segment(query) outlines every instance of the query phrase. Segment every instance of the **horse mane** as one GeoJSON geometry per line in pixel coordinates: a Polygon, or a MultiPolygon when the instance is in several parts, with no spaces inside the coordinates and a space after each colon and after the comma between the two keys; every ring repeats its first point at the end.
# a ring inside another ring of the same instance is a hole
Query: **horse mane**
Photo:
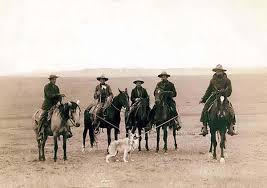
{"type": "Polygon", "coordinates": [[[61,104],[58,106],[59,112],[63,120],[67,121],[69,118],[69,111],[72,109],[76,109],[78,107],[80,108],[78,104],[74,102],[70,102],[71,104],[70,106],[68,102],[67,103],[61,104]]]}

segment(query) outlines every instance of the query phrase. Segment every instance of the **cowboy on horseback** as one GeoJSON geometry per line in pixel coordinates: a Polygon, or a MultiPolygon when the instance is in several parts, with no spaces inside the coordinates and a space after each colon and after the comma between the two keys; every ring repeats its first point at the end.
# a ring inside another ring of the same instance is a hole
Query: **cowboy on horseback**
{"type": "MultiPolygon", "coordinates": [[[[128,117],[130,117],[130,113],[131,114],[136,111],[136,110],[140,104],[141,102],[141,100],[146,100],[147,104],[148,103],[147,107],[149,108],[149,96],[146,89],[142,87],[142,84],[145,82],[141,79],[138,79],[133,82],[133,83],[137,85],[136,86],[133,90],[132,88],[131,97],[131,101],[132,103],[130,111],[128,117]]],[[[147,110],[149,110],[148,108],[147,110]]]]}
{"type": "Polygon", "coordinates": [[[157,104],[159,100],[158,96],[159,97],[162,91],[163,92],[167,94],[168,94],[168,98],[167,102],[170,107],[171,112],[173,117],[177,116],[174,120],[177,127],[177,130],[181,129],[181,125],[179,123],[178,119],[178,114],[176,108],[176,104],[172,97],[177,97],[177,93],[174,85],[172,82],[168,81],[168,78],[171,76],[164,71],[162,73],[157,76],[162,79],[161,80],[161,81],[157,83],[156,87],[154,91],[154,95],[156,99],[155,104],[151,112],[151,116],[153,117],[155,112],[156,107],[157,109],[157,104]]]}
{"type": "MultiPolygon", "coordinates": [[[[60,103],[62,102],[62,98],[66,96],[65,95],[60,93],[59,87],[56,84],[56,79],[59,77],[55,75],[50,75],[48,79],[51,81],[49,83],[45,85],[44,90],[44,101],[41,108],[42,110],[42,112],[39,123],[37,124],[39,125],[38,130],[38,138],[40,141],[43,137],[44,132],[46,128],[49,128],[49,122],[48,117],[51,110],[53,106],[55,106],[59,101],[60,103]]],[[[69,129],[67,135],[68,138],[72,137],[72,134],[69,127],[69,129]]]]}
{"type": "Polygon", "coordinates": [[[147,99],[147,100],[149,104],[149,97],[146,89],[142,87],[142,84],[145,82],[141,79],[138,79],[133,82],[135,85],[136,83],[136,87],[132,90],[131,95],[131,99],[132,105],[131,105],[132,107],[130,112],[133,111],[140,102],[143,99],[147,99]]]}
{"type": "Polygon", "coordinates": [[[97,79],[100,83],[100,84],[96,86],[94,95],[94,99],[97,100],[97,104],[94,110],[94,120],[93,124],[97,125],[99,122],[97,116],[100,116],[102,113],[105,117],[105,111],[107,107],[111,104],[113,98],[113,94],[111,88],[107,83],[106,85],[106,81],[108,81],[108,77],[107,79],[104,75],[99,76],[101,77],[97,77],[97,79]]]}
{"type": "MultiPolygon", "coordinates": [[[[208,121],[208,112],[209,110],[216,100],[216,94],[218,94],[218,92],[226,98],[230,96],[231,96],[232,90],[231,80],[228,78],[226,73],[224,73],[228,70],[223,69],[222,65],[218,64],[215,68],[211,70],[215,72],[215,73],[212,78],[204,96],[201,99],[200,103],[205,103],[204,107],[202,112],[200,121],[203,123],[202,131],[201,131],[200,135],[206,136],[208,133],[207,127],[208,121]]],[[[234,126],[236,122],[235,118],[235,114],[232,106],[230,102],[228,100],[227,102],[227,109],[229,110],[231,117],[230,121],[231,121],[230,125],[228,128],[228,132],[231,136],[236,135],[236,134],[234,130],[234,126]]]]}

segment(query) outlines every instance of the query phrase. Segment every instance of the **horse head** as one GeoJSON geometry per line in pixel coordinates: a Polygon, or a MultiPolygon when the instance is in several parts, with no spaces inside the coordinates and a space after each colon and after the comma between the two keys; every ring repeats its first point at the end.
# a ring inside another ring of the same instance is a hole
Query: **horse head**
{"type": "Polygon", "coordinates": [[[168,115],[169,117],[170,112],[170,108],[167,102],[168,98],[170,94],[170,92],[166,91],[161,91],[159,89],[157,93],[156,91],[156,100],[157,98],[156,104],[157,108],[156,106],[155,117],[155,119],[161,120],[165,120],[169,118],[168,115]]]}
{"type": "Polygon", "coordinates": [[[79,106],[79,100],[76,102],[69,101],[68,103],[69,111],[69,120],[73,126],[78,127],[80,126],[80,120],[81,110],[79,106]]]}
{"type": "Polygon", "coordinates": [[[119,91],[118,99],[120,104],[122,104],[120,105],[127,109],[129,108],[129,96],[127,90],[127,89],[126,87],[125,91],[120,91],[122,90],[118,89],[119,91]]]}
{"type": "Polygon", "coordinates": [[[217,101],[217,105],[218,109],[217,114],[217,118],[220,120],[226,119],[228,114],[228,112],[226,106],[227,99],[223,95],[219,95],[221,96],[218,96],[217,101]]]}

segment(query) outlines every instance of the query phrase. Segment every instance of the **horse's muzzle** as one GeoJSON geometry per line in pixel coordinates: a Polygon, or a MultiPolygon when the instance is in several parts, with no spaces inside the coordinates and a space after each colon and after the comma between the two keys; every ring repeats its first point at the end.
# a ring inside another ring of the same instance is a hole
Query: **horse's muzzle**
{"type": "Polygon", "coordinates": [[[75,126],[76,127],[80,127],[80,123],[76,123],[75,126]]]}

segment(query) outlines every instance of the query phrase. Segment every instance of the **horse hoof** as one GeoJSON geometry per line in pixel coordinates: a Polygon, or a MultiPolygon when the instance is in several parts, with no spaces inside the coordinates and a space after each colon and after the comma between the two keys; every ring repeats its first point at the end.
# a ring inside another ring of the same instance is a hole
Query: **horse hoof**
{"type": "Polygon", "coordinates": [[[68,158],[64,158],[64,161],[68,160],[66,159],[68,158]]]}
{"type": "Polygon", "coordinates": [[[58,159],[54,159],[54,162],[58,161],[56,160],[58,159]]]}
{"type": "Polygon", "coordinates": [[[220,161],[221,164],[225,164],[225,159],[223,158],[221,158],[220,161]]]}
{"type": "Polygon", "coordinates": [[[149,148],[146,148],[146,151],[149,151],[149,148]]]}
{"type": "Polygon", "coordinates": [[[211,152],[208,153],[208,158],[211,159],[213,158],[213,156],[211,152]]]}
{"type": "Polygon", "coordinates": [[[212,157],[214,158],[212,159],[217,160],[217,157],[215,156],[212,157]]]}

